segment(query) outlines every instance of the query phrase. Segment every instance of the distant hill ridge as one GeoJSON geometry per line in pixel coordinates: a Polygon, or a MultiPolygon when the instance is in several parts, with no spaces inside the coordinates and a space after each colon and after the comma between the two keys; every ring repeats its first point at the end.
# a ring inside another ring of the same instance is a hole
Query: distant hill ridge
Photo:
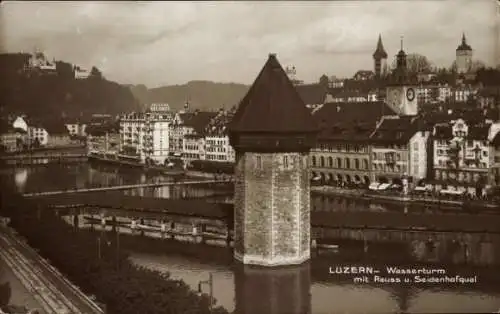
{"type": "Polygon", "coordinates": [[[148,89],[145,85],[128,85],[133,95],[138,99],[141,104],[146,105],[153,103],[168,103],[171,109],[176,110],[182,109],[187,100],[192,108],[208,111],[216,110],[222,107],[227,109],[238,104],[245,95],[249,88],[248,85],[233,83],[221,83],[209,81],[191,81],[185,84],[166,86],[148,89]]]}
{"type": "Polygon", "coordinates": [[[0,55],[0,106],[0,111],[4,114],[24,114],[41,118],[69,117],[70,118],[87,117],[95,113],[103,113],[115,115],[125,112],[136,111],[140,109],[140,105],[128,88],[115,82],[106,80],[97,68],[92,69],[90,77],[86,79],[75,79],[74,65],[63,61],[55,61],[56,70],[49,72],[28,66],[32,54],[22,53],[5,53],[0,55]]]}

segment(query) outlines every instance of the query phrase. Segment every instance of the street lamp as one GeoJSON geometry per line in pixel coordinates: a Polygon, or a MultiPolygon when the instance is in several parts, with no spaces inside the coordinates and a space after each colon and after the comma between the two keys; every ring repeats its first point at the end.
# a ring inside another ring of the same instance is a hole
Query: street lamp
{"type": "Polygon", "coordinates": [[[198,286],[198,292],[201,296],[202,292],[202,286],[203,284],[207,284],[209,287],[209,310],[212,311],[212,307],[214,302],[213,295],[213,275],[210,271],[209,275],[209,279],[207,280],[199,281],[198,286]]]}

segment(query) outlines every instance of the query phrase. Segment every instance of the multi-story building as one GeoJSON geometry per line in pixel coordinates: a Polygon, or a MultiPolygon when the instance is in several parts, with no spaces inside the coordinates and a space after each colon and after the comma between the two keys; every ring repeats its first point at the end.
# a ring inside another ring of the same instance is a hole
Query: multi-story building
{"type": "Polygon", "coordinates": [[[29,122],[28,131],[28,145],[32,147],[46,146],[48,143],[48,138],[49,136],[44,126],[38,121],[31,121],[29,122]]]}
{"type": "Polygon", "coordinates": [[[79,66],[75,66],[73,67],[75,79],[87,79],[90,75],[90,71],[79,66]]]}
{"type": "MultiPolygon", "coordinates": [[[[360,91],[356,90],[343,90],[338,93],[332,96],[331,102],[339,103],[343,103],[347,102],[352,103],[365,103],[368,101],[369,95],[360,91]]],[[[373,99],[373,95],[371,95],[372,100],[373,99]]],[[[376,99],[376,94],[375,97],[376,99]]]]}
{"type": "Polygon", "coordinates": [[[454,89],[453,92],[453,97],[456,102],[464,102],[468,101],[471,97],[474,97],[477,93],[477,88],[469,85],[467,86],[460,86],[454,89]]]}
{"type": "Polygon", "coordinates": [[[20,149],[22,144],[22,138],[20,141],[20,137],[26,132],[19,128],[15,128],[10,125],[7,121],[0,120],[0,152],[12,152],[16,151],[20,149]]]}
{"type": "Polygon", "coordinates": [[[179,126],[183,136],[182,145],[182,158],[185,162],[189,163],[189,162],[197,159],[201,160],[205,160],[205,136],[206,128],[210,121],[217,116],[217,112],[204,112],[197,110],[179,115],[183,122],[179,126]],[[195,157],[199,155],[199,158],[195,157]]]}
{"type": "Polygon", "coordinates": [[[433,134],[433,165],[435,185],[437,190],[453,191],[449,193],[462,193],[466,192],[472,195],[476,195],[485,191],[485,187],[490,184],[494,184],[495,178],[491,176],[490,168],[494,165],[495,161],[490,143],[492,143],[500,128],[500,124],[491,124],[485,123],[475,124],[461,118],[447,122],[438,124],[434,127],[433,134]]]}
{"type": "Polygon", "coordinates": [[[229,138],[227,132],[226,127],[231,120],[234,114],[234,107],[231,111],[220,110],[216,117],[211,120],[205,129],[205,158],[207,161],[222,162],[235,162],[235,153],[232,147],[229,143],[229,138]]]}
{"type": "Polygon", "coordinates": [[[87,130],[87,153],[108,153],[117,154],[120,150],[120,141],[119,124],[115,123],[115,124],[104,125],[94,126],[90,126],[87,130]]]}
{"type": "Polygon", "coordinates": [[[443,84],[437,83],[439,84],[432,84],[420,85],[416,88],[417,98],[418,104],[426,104],[436,102],[434,103],[441,102],[445,102],[450,100],[452,96],[452,88],[447,84],[443,84]]]}
{"type": "Polygon", "coordinates": [[[490,182],[493,184],[491,185],[500,186],[500,132],[495,135],[491,142],[491,147],[490,151],[492,155],[492,160],[490,159],[491,163],[490,176],[490,182]]]}
{"type": "Polygon", "coordinates": [[[168,112],[147,112],[143,113],[133,113],[125,115],[120,119],[120,134],[121,138],[120,145],[122,151],[120,155],[126,156],[130,155],[144,163],[149,162],[160,164],[164,164],[169,155],[169,126],[173,119],[172,113],[168,112]]]}
{"type": "Polygon", "coordinates": [[[72,143],[69,132],[65,125],[59,121],[49,121],[44,123],[45,129],[48,135],[47,146],[51,147],[64,146],[68,145],[72,143]]]}
{"type": "Polygon", "coordinates": [[[87,125],[78,121],[69,121],[65,123],[65,125],[68,130],[70,135],[73,136],[86,136],[86,129],[87,125]]]}
{"type": "Polygon", "coordinates": [[[402,184],[403,177],[408,177],[410,181],[414,182],[425,178],[428,170],[427,159],[427,153],[428,141],[430,133],[420,126],[419,120],[413,116],[406,116],[402,117],[394,116],[384,116],[380,121],[370,137],[371,145],[371,159],[372,181],[383,183],[391,183],[402,184]]]}
{"type": "Polygon", "coordinates": [[[378,120],[384,113],[389,114],[394,113],[383,101],[373,103],[341,103],[327,104],[312,114],[322,131],[318,138],[317,146],[311,150],[310,156],[313,179],[329,184],[337,184],[360,183],[368,185],[370,181],[370,135],[376,126],[378,120]]]}
{"type": "Polygon", "coordinates": [[[481,108],[488,108],[492,109],[495,108],[500,107],[500,87],[496,86],[497,87],[486,87],[480,90],[477,95],[477,99],[479,104],[481,108]]]}
{"type": "Polygon", "coordinates": [[[205,142],[205,138],[204,134],[193,133],[185,135],[183,143],[183,149],[182,158],[185,163],[189,165],[192,161],[199,160],[206,160],[205,142]]]}

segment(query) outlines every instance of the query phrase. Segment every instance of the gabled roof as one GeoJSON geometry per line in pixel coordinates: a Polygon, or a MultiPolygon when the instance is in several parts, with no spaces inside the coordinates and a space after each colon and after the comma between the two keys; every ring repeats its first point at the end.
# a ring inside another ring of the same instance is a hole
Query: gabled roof
{"type": "Polygon", "coordinates": [[[384,117],[382,121],[371,135],[370,139],[376,143],[381,143],[402,144],[407,143],[410,139],[420,128],[420,124],[416,117],[412,116],[403,116],[396,118],[388,118],[384,117]]]}
{"type": "Polygon", "coordinates": [[[492,144],[495,146],[500,146],[500,132],[498,132],[495,136],[492,141],[492,144]]]}
{"type": "Polygon", "coordinates": [[[384,115],[394,115],[394,111],[383,102],[357,102],[353,103],[343,102],[341,103],[328,103],[318,110],[314,112],[313,117],[318,125],[320,125],[321,131],[319,138],[335,140],[367,140],[375,128],[378,120],[384,115]]]}
{"type": "Polygon", "coordinates": [[[314,122],[309,111],[277,59],[275,54],[270,54],[267,61],[246,95],[240,103],[238,108],[228,128],[230,132],[256,132],[279,133],[288,133],[313,132],[317,130],[317,126],[314,122]]]}
{"type": "Polygon", "coordinates": [[[301,99],[306,105],[315,104],[323,104],[326,98],[327,90],[323,85],[319,84],[305,84],[301,85],[294,86],[299,94],[301,99]]]}
{"type": "Polygon", "coordinates": [[[373,54],[373,58],[376,59],[387,59],[388,55],[385,50],[382,42],[381,36],[379,33],[379,36],[376,49],[374,53],[373,54]]]}
{"type": "Polygon", "coordinates": [[[193,128],[196,134],[200,135],[204,134],[204,130],[209,123],[217,114],[217,112],[194,111],[196,112],[184,113],[182,116],[183,124],[184,126],[193,128]]]}

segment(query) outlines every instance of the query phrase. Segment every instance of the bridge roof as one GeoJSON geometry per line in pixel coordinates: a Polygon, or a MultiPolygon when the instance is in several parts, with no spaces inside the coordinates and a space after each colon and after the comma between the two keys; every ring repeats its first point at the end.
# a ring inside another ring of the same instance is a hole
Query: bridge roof
{"type": "Polygon", "coordinates": [[[232,204],[219,204],[206,202],[205,200],[194,199],[190,200],[182,199],[184,200],[167,199],[150,197],[126,196],[119,192],[111,192],[107,191],[105,197],[102,197],[101,192],[51,195],[30,197],[30,198],[42,204],[54,206],[69,206],[73,205],[130,210],[139,210],[184,216],[202,217],[213,219],[224,219],[230,216],[233,206],[232,204]]]}
{"type": "MultiPolygon", "coordinates": [[[[471,215],[466,214],[460,215],[438,214],[406,214],[397,212],[392,213],[358,212],[338,212],[312,211],[311,216],[311,223],[312,227],[335,228],[363,228],[409,230],[413,228],[427,228],[427,231],[460,232],[483,232],[500,233],[500,215],[475,214],[471,215]]],[[[218,220],[231,220],[234,209],[233,204],[211,203],[201,200],[179,200],[134,196],[125,196],[118,192],[106,192],[106,197],[102,197],[97,193],[68,194],[31,197],[36,201],[55,206],[86,205],[90,207],[110,208],[136,211],[141,210],[150,213],[197,217],[218,220]]]]}

